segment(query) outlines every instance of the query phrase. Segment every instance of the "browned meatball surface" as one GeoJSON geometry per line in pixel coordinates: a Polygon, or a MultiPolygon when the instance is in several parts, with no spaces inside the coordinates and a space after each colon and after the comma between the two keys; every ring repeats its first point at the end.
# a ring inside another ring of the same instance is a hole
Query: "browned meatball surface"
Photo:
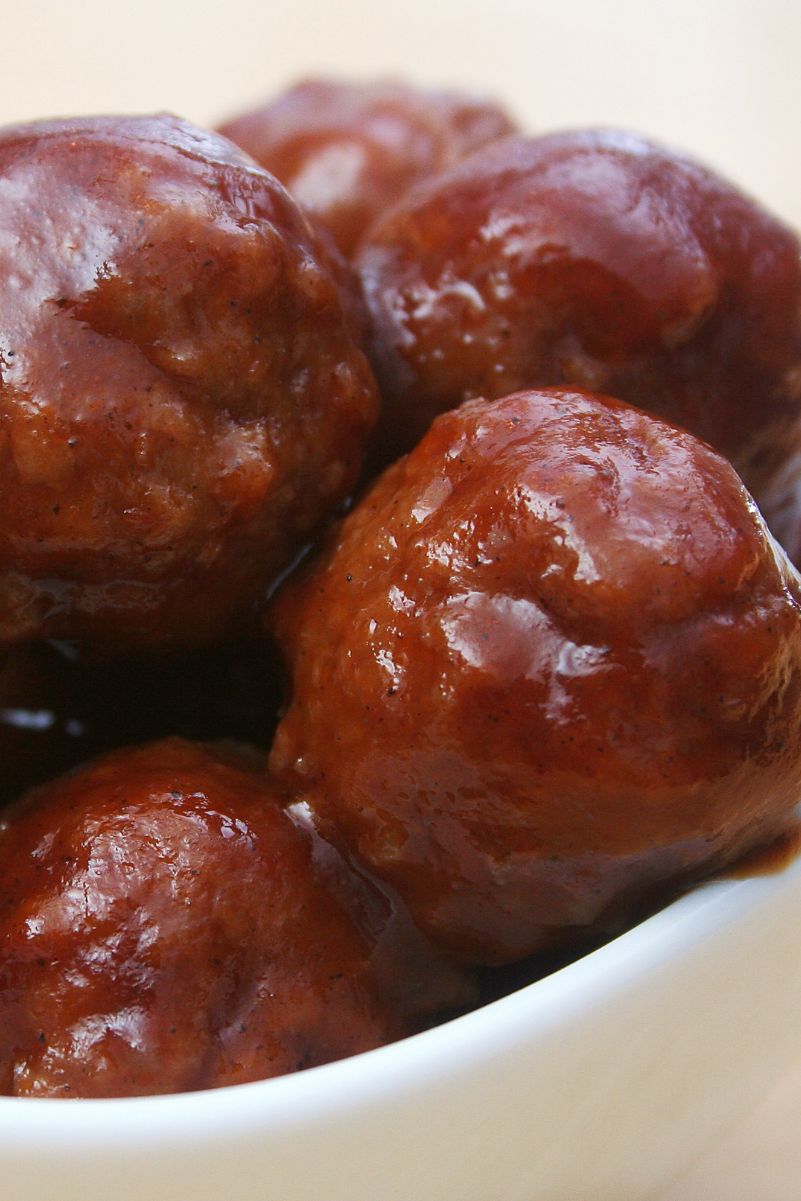
{"type": "Polygon", "coordinates": [[[385,459],[411,448],[437,414],[472,396],[500,397],[523,387],[567,384],[615,395],[689,429],[729,456],[781,535],[781,503],[775,481],[782,464],[798,452],[801,387],[801,251],[796,235],[727,183],[695,163],[630,133],[591,131],[504,139],[411,193],[373,230],[358,259],[375,326],[374,357],[386,404],[380,438],[385,459]]]}
{"type": "Polygon", "coordinates": [[[329,228],[343,252],[350,255],[371,223],[412,185],[452,165],[480,146],[515,129],[510,119],[496,104],[471,94],[418,88],[395,82],[355,83],[327,80],[310,80],[298,84],[262,108],[225,123],[219,130],[247,151],[287,186],[299,203],[329,228]]]}
{"type": "Polygon", "coordinates": [[[294,695],[272,748],[272,769],[315,786],[322,826],[398,890],[421,925],[455,956],[490,963],[513,959],[552,944],[620,928],[658,888],[722,867],[787,824],[801,789],[801,596],[799,581],[729,464],[695,437],[619,402],[581,392],[522,392],[492,403],[479,399],[439,418],[414,452],[387,471],[344,523],[315,567],[279,597],[273,618],[293,673],[294,695]]]}
{"type": "Polygon", "coordinates": [[[379,936],[386,937],[389,921],[377,922],[374,901],[370,936],[360,928],[341,873],[315,848],[315,840],[281,808],[282,792],[232,753],[173,740],[118,753],[33,793],[9,817],[0,834],[0,1092],[14,1095],[92,1097],[168,1092],[235,1083],[288,1072],[374,1047],[410,1030],[410,1012],[421,1007],[414,989],[404,998],[404,964],[398,962],[393,995],[379,985],[380,972],[373,967],[379,936]]]}
{"type": "Polygon", "coordinates": [[[280,185],[228,142],[168,115],[55,121],[0,131],[0,525],[0,642],[41,636],[81,639],[104,648],[198,643],[219,637],[244,621],[261,593],[319,520],[347,494],[360,470],[362,444],[374,420],[376,400],[372,375],[351,337],[335,280],[342,266],[331,266],[308,223],[280,185]]]}

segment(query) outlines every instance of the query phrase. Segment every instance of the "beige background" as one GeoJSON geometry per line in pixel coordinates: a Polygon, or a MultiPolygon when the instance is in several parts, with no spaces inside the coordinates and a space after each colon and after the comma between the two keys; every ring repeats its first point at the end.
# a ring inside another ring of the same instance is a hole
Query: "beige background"
{"type": "Polygon", "coordinates": [[[495,0],[244,0],[195,0],[139,0],[134,4],[87,0],[82,3],[1,0],[3,54],[0,75],[0,122],[82,112],[169,109],[205,124],[220,119],[301,74],[332,70],[361,76],[396,72],[420,81],[466,84],[500,93],[525,122],[539,129],[578,124],[622,123],[690,148],[720,167],[801,226],[801,178],[797,126],[801,103],[801,7],[793,0],[675,0],[495,0]]]}
{"type": "MultiPolygon", "coordinates": [[[[790,0],[677,0],[659,4],[644,0],[400,0],[387,5],[380,0],[225,0],[217,3],[144,0],[125,6],[110,0],[83,0],[83,4],[0,0],[3,52],[0,73],[0,123],[84,112],[169,109],[205,124],[224,118],[300,75],[328,71],[355,75],[398,74],[423,82],[469,85],[500,94],[523,122],[538,130],[582,124],[622,123],[692,150],[723,170],[801,228],[801,159],[798,129],[801,99],[801,4],[790,0]]],[[[710,1150],[703,1162],[660,1201],[792,1201],[801,1196],[801,1144],[796,1119],[801,1113],[801,1019],[799,1015],[798,1068],[788,1061],[788,1075],[759,1106],[752,1121],[710,1150]]]]}

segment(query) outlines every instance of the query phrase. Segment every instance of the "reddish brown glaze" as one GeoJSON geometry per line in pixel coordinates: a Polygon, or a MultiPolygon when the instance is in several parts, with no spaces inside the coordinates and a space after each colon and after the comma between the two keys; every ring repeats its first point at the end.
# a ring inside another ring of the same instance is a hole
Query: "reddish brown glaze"
{"type": "Polygon", "coordinates": [[[454,164],[481,145],[513,131],[513,123],[496,104],[470,94],[422,89],[395,82],[357,83],[311,79],[296,85],[264,107],[222,125],[220,131],[246,150],[288,187],[299,203],[329,228],[343,252],[350,255],[372,222],[414,184],[454,164]]]}
{"type": "Polygon", "coordinates": [[[404,962],[396,966],[394,996],[382,995],[373,961],[381,929],[374,900],[369,902],[373,928],[369,937],[356,925],[355,885],[315,849],[315,840],[280,807],[284,795],[235,754],[173,740],[119,753],[31,794],[10,816],[0,836],[0,1092],[19,1095],[87,1097],[157,1093],[228,1084],[277,1075],[370,1048],[409,1031],[411,1009],[420,1009],[420,994],[404,995],[404,962]]]}
{"type": "Polygon", "coordinates": [[[504,139],[411,193],[373,230],[358,259],[375,326],[374,357],[386,404],[380,441],[386,460],[415,445],[435,415],[471,396],[499,397],[523,387],[567,384],[615,395],[688,428],[728,456],[782,532],[777,472],[797,451],[801,369],[801,250],[797,236],[733,187],[693,162],[627,133],[597,131],[504,139]]]}
{"type": "Polygon", "coordinates": [[[45,636],[79,638],[106,648],[196,643],[220,637],[243,620],[259,595],[324,514],[344,498],[359,473],[363,442],[375,416],[373,376],[352,339],[335,278],[341,275],[284,189],[228,142],[169,116],[63,120],[5,130],[0,135],[0,471],[3,499],[0,523],[0,641],[45,636]]]}
{"type": "Polygon", "coordinates": [[[440,418],[410,456],[389,469],[345,522],[317,565],[278,598],[274,621],[291,665],[295,693],[272,750],[272,768],[316,787],[322,826],[398,890],[420,924],[453,954],[479,962],[503,962],[558,942],[617,928],[664,885],[719,868],[784,827],[801,791],[801,626],[799,581],[729,464],[694,437],[621,403],[587,394],[547,390],[472,402],[440,418]]]}

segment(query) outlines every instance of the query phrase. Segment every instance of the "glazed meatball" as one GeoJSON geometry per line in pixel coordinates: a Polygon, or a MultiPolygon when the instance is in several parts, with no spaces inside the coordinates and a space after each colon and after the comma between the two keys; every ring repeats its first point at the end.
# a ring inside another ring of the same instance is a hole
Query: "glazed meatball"
{"type": "Polygon", "coordinates": [[[448,167],[487,142],[512,132],[514,127],[507,115],[495,104],[470,94],[420,89],[394,82],[360,83],[314,80],[300,83],[264,107],[221,125],[221,132],[242,147],[286,185],[301,205],[325,224],[345,254],[350,255],[371,223],[412,185],[448,167]]]}
{"type": "Polygon", "coordinates": [[[30,794],[9,816],[0,836],[0,1092],[18,1095],[92,1097],[166,1092],[235,1083],[288,1072],[370,1048],[408,1032],[416,995],[402,1000],[403,970],[394,996],[385,995],[373,965],[375,942],[359,927],[341,870],[319,855],[311,834],[279,807],[284,795],[238,754],[173,740],[141,749],[123,751],[30,794]]]}
{"type": "Polygon", "coordinates": [[[374,324],[374,361],[386,403],[380,440],[385,461],[413,447],[436,415],[472,396],[501,397],[520,388],[567,384],[615,395],[689,429],[728,456],[782,533],[779,470],[798,453],[801,390],[801,249],[797,237],[738,191],[697,164],[630,134],[604,131],[504,139],[411,193],[372,232],[358,260],[374,324]]]}
{"type": "Polygon", "coordinates": [[[295,693],[272,750],[272,768],[319,789],[319,816],[324,828],[397,889],[422,927],[453,955],[481,963],[505,962],[552,945],[619,929],[665,886],[718,869],[783,830],[801,790],[801,584],[730,465],[696,438],[621,402],[580,392],[546,390],[471,402],[439,418],[414,452],[386,472],[342,526],[317,564],[277,600],[273,620],[290,662],[295,693]]]}
{"type": "Polygon", "coordinates": [[[375,386],[370,370],[354,343],[335,280],[342,264],[332,266],[304,217],[279,185],[227,141],[168,116],[57,121],[4,130],[0,135],[0,473],[4,503],[0,523],[0,642],[46,637],[79,639],[103,650],[199,643],[219,638],[248,619],[262,591],[292,557],[320,519],[346,496],[360,470],[362,444],[375,418],[375,386]]]}

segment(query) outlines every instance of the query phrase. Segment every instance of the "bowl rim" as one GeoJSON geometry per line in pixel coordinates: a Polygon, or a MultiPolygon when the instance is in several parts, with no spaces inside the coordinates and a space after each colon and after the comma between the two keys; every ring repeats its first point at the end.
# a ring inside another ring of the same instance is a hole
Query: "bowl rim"
{"type": "Polygon", "coordinates": [[[738,922],[762,901],[769,901],[801,875],[800,856],[781,868],[747,876],[718,878],[699,885],[612,940],[534,982],[445,1023],[374,1050],[296,1073],[248,1083],[190,1092],[128,1098],[74,1099],[0,1097],[0,1150],[13,1148],[16,1156],[41,1149],[43,1136],[51,1148],[78,1154],[101,1147],[117,1154],[141,1152],[144,1147],[198,1145],[198,1141],[220,1143],[249,1136],[278,1138],[342,1117],[343,1105],[351,1116],[370,1112],[443,1084],[460,1086],[490,1061],[514,1052],[520,1045],[547,1038],[605,1003],[656,969],[689,953],[718,930],[738,922]]]}

